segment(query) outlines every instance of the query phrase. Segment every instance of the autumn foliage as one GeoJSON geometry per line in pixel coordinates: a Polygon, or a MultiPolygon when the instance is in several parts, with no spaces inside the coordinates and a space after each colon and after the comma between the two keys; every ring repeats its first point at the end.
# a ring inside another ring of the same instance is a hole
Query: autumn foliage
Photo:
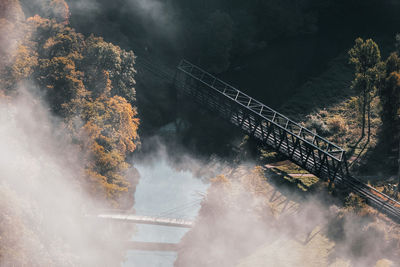
{"type": "MultiPolygon", "coordinates": [[[[1,52],[2,62],[0,73],[1,89],[11,95],[19,83],[29,80],[39,85],[48,104],[54,114],[62,118],[60,127],[64,127],[74,141],[81,149],[85,167],[82,171],[85,183],[93,196],[106,200],[113,206],[128,206],[134,203],[120,203],[125,194],[131,194],[134,186],[126,175],[130,167],[126,157],[135,150],[139,141],[137,132],[139,123],[135,102],[134,76],[136,72],[134,68],[135,58],[134,54],[94,36],[84,37],[69,26],[69,9],[64,0],[52,0],[42,7],[43,17],[37,15],[20,21],[18,26],[23,34],[14,39],[13,47],[1,52]]],[[[17,25],[17,21],[9,19],[10,9],[18,11],[19,17],[23,17],[18,1],[9,0],[0,2],[0,24],[2,31],[12,32],[17,25]]]]}

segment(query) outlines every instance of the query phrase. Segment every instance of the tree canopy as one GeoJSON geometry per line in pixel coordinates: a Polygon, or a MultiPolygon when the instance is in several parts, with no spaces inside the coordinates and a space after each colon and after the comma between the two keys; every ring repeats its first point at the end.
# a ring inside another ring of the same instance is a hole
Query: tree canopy
{"type": "MultiPolygon", "coordinates": [[[[86,37],[72,29],[69,24],[69,9],[64,0],[51,0],[41,4],[35,2],[30,6],[45,17],[37,15],[29,18],[25,21],[7,21],[7,27],[20,27],[22,33],[15,40],[11,54],[2,56],[9,58],[8,63],[3,66],[0,74],[2,89],[9,93],[16,90],[19,82],[29,80],[35,82],[43,93],[52,111],[64,121],[59,127],[65,127],[73,139],[81,148],[85,162],[85,170],[82,170],[85,180],[94,196],[108,200],[111,205],[130,205],[134,203],[120,203],[119,199],[132,192],[134,186],[125,175],[130,166],[127,161],[127,156],[135,150],[139,141],[138,132],[139,121],[135,103],[135,55],[130,51],[126,51],[93,35],[86,37]]],[[[9,14],[10,5],[0,4],[0,14],[9,14]]],[[[17,1],[9,1],[16,4],[15,11],[22,12],[17,1]]]]}
{"type": "Polygon", "coordinates": [[[360,102],[362,107],[362,114],[361,118],[362,122],[362,133],[360,140],[365,136],[366,114],[368,115],[368,142],[370,138],[370,107],[371,101],[377,91],[377,86],[380,79],[383,68],[381,65],[381,54],[378,46],[371,38],[365,41],[360,38],[356,38],[354,47],[349,50],[350,63],[355,66],[355,77],[352,83],[352,87],[359,95],[360,102]]]}

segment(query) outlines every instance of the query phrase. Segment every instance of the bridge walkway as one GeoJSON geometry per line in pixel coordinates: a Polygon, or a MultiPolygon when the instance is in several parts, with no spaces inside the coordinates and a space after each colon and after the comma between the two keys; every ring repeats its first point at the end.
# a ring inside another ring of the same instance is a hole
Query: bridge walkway
{"type": "Polygon", "coordinates": [[[104,214],[99,214],[95,216],[96,218],[122,222],[141,224],[155,225],[162,226],[176,227],[185,228],[192,228],[194,222],[189,220],[172,218],[168,218],[153,216],[143,216],[134,214],[122,213],[102,213],[104,214]]]}

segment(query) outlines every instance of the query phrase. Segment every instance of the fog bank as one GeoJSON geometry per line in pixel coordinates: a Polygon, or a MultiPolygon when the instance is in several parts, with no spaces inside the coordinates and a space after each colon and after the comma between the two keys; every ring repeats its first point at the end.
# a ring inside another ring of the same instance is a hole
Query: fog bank
{"type": "Polygon", "coordinates": [[[94,213],[94,200],[88,197],[82,177],[83,168],[80,154],[67,135],[62,129],[60,121],[56,118],[50,115],[49,110],[35,91],[34,87],[29,85],[22,85],[14,98],[1,97],[0,102],[0,170],[1,175],[0,186],[0,209],[2,213],[0,221],[0,251],[1,259],[0,266],[113,266],[122,259],[123,251],[118,238],[118,230],[110,231],[103,223],[86,217],[87,214],[94,213]]]}

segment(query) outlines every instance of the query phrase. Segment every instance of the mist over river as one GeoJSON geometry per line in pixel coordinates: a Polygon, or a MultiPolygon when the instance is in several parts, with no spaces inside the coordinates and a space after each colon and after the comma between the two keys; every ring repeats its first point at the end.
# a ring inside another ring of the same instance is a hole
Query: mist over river
{"type": "MultiPolygon", "coordinates": [[[[135,165],[140,174],[140,181],[137,187],[135,195],[135,209],[137,214],[142,215],[159,215],[170,218],[183,218],[191,220],[195,219],[199,210],[202,197],[202,193],[206,192],[209,185],[189,171],[180,171],[171,166],[166,158],[147,161],[135,165]]],[[[137,232],[132,239],[135,241],[169,243],[179,243],[184,234],[190,229],[149,225],[137,225],[137,232]]],[[[124,266],[150,267],[157,266],[167,267],[173,265],[177,255],[175,252],[147,251],[140,251],[136,250],[127,252],[127,259],[123,265],[124,266]]]]}

